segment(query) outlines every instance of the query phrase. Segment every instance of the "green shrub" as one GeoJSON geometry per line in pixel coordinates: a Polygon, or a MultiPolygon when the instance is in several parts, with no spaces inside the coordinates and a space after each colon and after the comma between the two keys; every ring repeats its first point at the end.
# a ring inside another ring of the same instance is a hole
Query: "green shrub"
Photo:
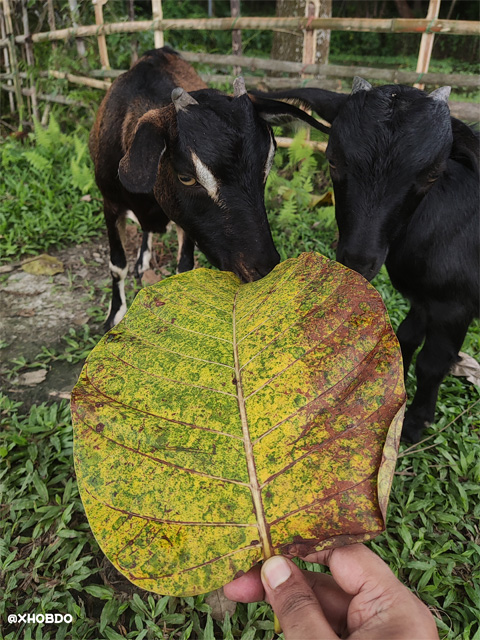
{"type": "Polygon", "coordinates": [[[0,187],[0,261],[7,261],[67,244],[79,243],[98,234],[103,225],[103,217],[99,214],[100,204],[97,199],[99,195],[94,183],[93,167],[89,156],[87,144],[87,131],[79,128],[76,133],[67,135],[62,132],[56,119],[52,116],[46,130],[36,121],[33,133],[29,134],[24,144],[13,138],[8,138],[0,148],[0,168],[3,178],[0,187]],[[81,199],[88,194],[96,197],[81,199]]]}

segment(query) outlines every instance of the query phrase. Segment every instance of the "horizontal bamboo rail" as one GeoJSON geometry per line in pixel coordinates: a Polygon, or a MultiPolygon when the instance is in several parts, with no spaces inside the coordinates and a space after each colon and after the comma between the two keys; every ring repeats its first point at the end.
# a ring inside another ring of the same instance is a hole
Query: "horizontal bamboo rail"
{"type": "MultiPolygon", "coordinates": [[[[383,69],[350,65],[316,64],[304,65],[299,62],[282,61],[255,57],[225,55],[183,51],[180,55],[189,62],[199,62],[224,66],[240,66],[251,71],[262,70],[297,74],[301,73],[324,77],[351,78],[358,75],[367,79],[397,84],[413,84],[420,79],[424,84],[439,85],[446,85],[471,88],[480,87],[480,76],[475,74],[468,75],[462,74],[426,73],[422,74],[394,69],[383,69]]],[[[97,77],[114,78],[127,70],[90,71],[90,75],[97,77]]]]}
{"type": "Polygon", "coordinates": [[[75,84],[79,84],[85,86],[98,89],[107,90],[111,86],[111,82],[102,80],[94,79],[89,77],[83,76],[79,76],[65,72],[58,71],[54,70],[50,70],[45,72],[40,72],[40,77],[53,77],[59,79],[65,79],[70,82],[75,84]]]}
{"type": "MultiPolygon", "coordinates": [[[[87,108],[90,106],[82,102],[71,99],[60,95],[52,94],[37,93],[36,95],[37,99],[48,102],[52,102],[64,105],[80,107],[87,108]]],[[[11,85],[0,84],[0,89],[10,93],[13,93],[15,90],[11,85]]],[[[22,95],[31,96],[32,92],[31,88],[27,89],[22,89],[21,91],[22,95]]]]}
{"type": "MultiPolygon", "coordinates": [[[[310,140],[306,140],[302,143],[312,148],[314,151],[325,152],[327,147],[327,142],[314,141],[310,140]]],[[[287,148],[291,146],[293,139],[288,137],[284,137],[274,136],[278,147],[283,148],[287,148]]]]}
{"type": "MultiPolygon", "coordinates": [[[[244,75],[245,82],[248,89],[257,88],[269,90],[292,88],[299,86],[299,78],[275,78],[244,75]]],[[[107,79],[103,81],[59,71],[43,71],[38,74],[42,77],[53,77],[66,80],[72,83],[107,91],[111,84],[107,79]]],[[[450,113],[455,117],[472,122],[480,122],[480,104],[449,101],[450,113]]],[[[316,79],[301,82],[303,86],[325,88],[333,90],[338,90],[337,84],[334,80],[316,79]]],[[[204,81],[215,83],[233,83],[234,75],[214,75],[201,73],[200,75],[204,81]]],[[[61,96],[38,94],[38,99],[65,104],[74,104],[84,107],[88,106],[83,103],[71,101],[61,96]]],[[[123,72],[116,70],[103,71],[103,75],[118,76],[123,72]]],[[[12,92],[14,88],[1,84],[0,88],[12,92]]],[[[0,74],[0,80],[9,78],[12,74],[0,74]]],[[[22,89],[22,95],[31,95],[30,89],[22,89]]],[[[24,71],[18,75],[22,78],[28,77],[24,71]]]]}
{"type": "MultiPolygon", "coordinates": [[[[237,18],[177,19],[163,19],[80,26],[31,34],[28,38],[34,43],[46,41],[63,40],[73,37],[97,36],[118,33],[130,33],[154,30],[238,30],[242,29],[259,30],[282,30],[287,29],[300,31],[305,30],[322,29],[344,31],[396,33],[438,33],[460,35],[478,35],[480,31],[480,21],[409,19],[398,18],[388,19],[349,18],[320,18],[308,19],[304,17],[241,17],[237,18]]],[[[15,37],[16,44],[24,44],[28,36],[19,35],[15,37]]],[[[8,42],[7,38],[0,40],[0,46],[6,46],[8,42]]]]}

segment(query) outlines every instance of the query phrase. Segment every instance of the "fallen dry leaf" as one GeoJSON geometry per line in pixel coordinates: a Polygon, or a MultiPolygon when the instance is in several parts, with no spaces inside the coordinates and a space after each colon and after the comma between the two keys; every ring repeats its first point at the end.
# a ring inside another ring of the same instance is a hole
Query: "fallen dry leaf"
{"type": "Polygon", "coordinates": [[[476,385],[480,386],[480,363],[476,361],[473,357],[466,353],[460,352],[459,355],[462,358],[451,368],[451,374],[455,376],[465,376],[468,381],[476,385]]]}
{"type": "Polygon", "coordinates": [[[25,373],[20,375],[18,379],[19,384],[26,386],[35,386],[41,383],[46,379],[47,373],[47,369],[38,369],[40,370],[29,371],[25,373]]]}
{"type": "Polygon", "coordinates": [[[49,276],[64,272],[63,262],[54,257],[47,254],[42,254],[22,263],[22,270],[33,275],[42,275],[49,276]]]}
{"type": "Polygon", "coordinates": [[[161,281],[162,277],[156,274],[154,270],[150,269],[148,269],[143,273],[142,278],[142,283],[144,286],[148,286],[156,283],[161,281]]]}
{"type": "Polygon", "coordinates": [[[213,619],[219,621],[223,621],[225,618],[225,613],[229,613],[230,617],[235,613],[236,607],[236,603],[228,599],[224,594],[222,587],[208,594],[205,599],[206,604],[210,606],[212,610],[211,614],[213,619]]]}

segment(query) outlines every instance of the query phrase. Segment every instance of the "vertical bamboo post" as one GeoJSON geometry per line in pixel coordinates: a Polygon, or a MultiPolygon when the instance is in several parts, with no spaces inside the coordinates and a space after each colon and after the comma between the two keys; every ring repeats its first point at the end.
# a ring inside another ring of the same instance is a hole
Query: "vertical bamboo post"
{"type": "MultiPolygon", "coordinates": [[[[101,66],[103,70],[110,69],[106,39],[105,35],[98,33],[97,36],[97,40],[99,51],[101,66]]],[[[92,4],[94,5],[95,13],[95,19],[96,25],[100,27],[104,24],[103,13],[103,5],[106,4],[107,0],[92,0],[92,4]]]]}
{"type": "MultiPolygon", "coordinates": [[[[25,42],[26,59],[28,67],[28,73],[31,74],[35,64],[33,50],[33,45],[29,37],[30,33],[28,17],[27,4],[27,0],[22,0],[22,17],[24,33],[26,37],[25,42]]],[[[33,116],[36,120],[39,120],[39,113],[35,83],[33,79],[30,80],[30,92],[31,108],[33,116]]]]}
{"type": "MultiPolygon", "coordinates": [[[[434,42],[434,34],[428,32],[428,26],[426,31],[422,35],[416,71],[422,75],[428,71],[434,42]]],[[[441,0],[430,0],[426,19],[433,21],[434,19],[438,18],[441,0]]],[[[425,85],[417,82],[414,86],[423,90],[425,85]]]]}
{"type": "MultiPolygon", "coordinates": [[[[131,56],[130,67],[138,60],[138,46],[139,42],[137,37],[131,39],[131,56]]],[[[134,0],[129,0],[128,5],[128,17],[129,21],[134,22],[135,20],[135,11],[134,0]]]]}
{"type": "MultiPolygon", "coordinates": [[[[232,51],[233,55],[242,55],[242,34],[241,30],[233,29],[232,32],[232,51]]],[[[231,18],[238,18],[240,15],[240,0],[230,0],[231,18]]],[[[241,66],[233,66],[233,74],[236,76],[240,75],[241,71],[241,66]]]]}
{"type": "MultiPolygon", "coordinates": [[[[152,16],[154,20],[159,20],[163,19],[163,15],[162,0],[152,0],[152,16]]],[[[154,42],[155,48],[160,48],[164,46],[164,34],[162,30],[155,28],[154,33],[154,42]]]]}
{"type": "MultiPolygon", "coordinates": [[[[1,38],[6,40],[6,29],[4,11],[3,1],[0,7],[0,28],[1,38]]],[[[5,69],[7,74],[11,74],[11,68],[10,63],[9,52],[8,47],[3,47],[3,54],[5,69]]],[[[10,110],[11,114],[15,112],[15,107],[14,94],[9,91],[8,94],[10,110]]],[[[13,83],[11,79],[7,79],[7,85],[12,85],[13,83]]]]}
{"type": "MultiPolygon", "coordinates": [[[[304,67],[307,65],[316,63],[315,62],[317,47],[317,30],[304,29],[302,63],[304,67]]],[[[305,15],[307,18],[307,26],[314,18],[319,16],[320,4],[319,0],[307,0],[305,8],[305,15]]],[[[310,128],[307,128],[306,133],[306,140],[310,140],[310,128]]],[[[302,72],[300,77],[305,78],[308,76],[302,72]]]]}
{"type": "MultiPolygon", "coordinates": [[[[72,25],[74,28],[78,27],[78,20],[79,16],[78,5],[77,0],[69,0],[69,3],[72,25]]],[[[82,38],[76,38],[76,45],[78,54],[84,67],[86,66],[86,52],[85,43],[82,38]]]]}
{"type": "MultiPolygon", "coordinates": [[[[54,11],[53,4],[53,0],[47,0],[48,21],[50,30],[52,31],[56,30],[55,16],[54,11]]],[[[55,51],[57,47],[57,44],[54,40],[51,44],[52,50],[55,51]]]]}
{"type": "MultiPolygon", "coordinates": [[[[304,66],[315,63],[316,52],[317,48],[317,30],[304,29],[304,33],[302,62],[304,66]]],[[[307,19],[307,25],[315,18],[319,16],[320,5],[319,0],[307,0],[305,8],[305,15],[307,19]]],[[[302,79],[306,75],[302,72],[302,79]]]]}
{"type": "Polygon", "coordinates": [[[19,128],[22,129],[23,109],[23,103],[21,83],[18,66],[15,45],[13,29],[12,17],[11,13],[10,0],[3,0],[5,25],[6,35],[9,40],[8,45],[10,64],[10,69],[14,76],[13,83],[15,91],[15,95],[19,117],[19,128]]]}

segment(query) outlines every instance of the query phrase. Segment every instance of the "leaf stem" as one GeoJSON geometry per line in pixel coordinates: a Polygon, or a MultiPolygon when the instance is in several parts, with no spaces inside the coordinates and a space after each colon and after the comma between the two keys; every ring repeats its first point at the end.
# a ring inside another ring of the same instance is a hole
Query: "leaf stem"
{"type": "Polygon", "coordinates": [[[261,491],[255,465],[252,441],[250,436],[248,420],[246,410],[245,401],[243,393],[238,348],[236,337],[236,308],[238,292],[235,295],[233,307],[233,343],[234,363],[237,397],[241,421],[242,425],[243,439],[250,485],[250,489],[255,511],[260,540],[263,550],[264,561],[273,555],[273,551],[265,517],[261,495],[261,491]]]}

